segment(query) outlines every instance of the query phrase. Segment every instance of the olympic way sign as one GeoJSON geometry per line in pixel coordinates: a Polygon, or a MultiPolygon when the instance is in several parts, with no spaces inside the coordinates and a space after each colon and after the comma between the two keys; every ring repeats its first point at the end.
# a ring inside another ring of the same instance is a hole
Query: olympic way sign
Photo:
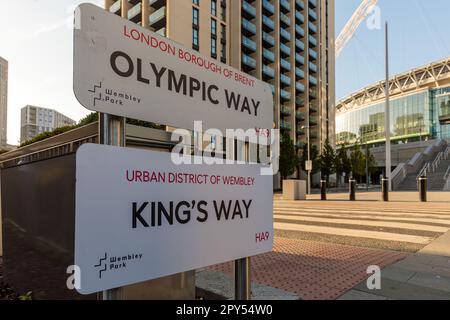
{"type": "Polygon", "coordinates": [[[170,275],[242,258],[270,252],[273,246],[273,225],[272,176],[260,176],[261,165],[205,165],[175,166],[171,160],[171,154],[152,151],[122,148],[101,145],[87,144],[81,146],[76,155],[76,204],[75,263],[80,269],[78,292],[88,294],[170,275]]]}
{"type": "Polygon", "coordinates": [[[82,4],[77,9],[75,15],[74,46],[74,93],[80,103],[89,110],[153,122],[185,129],[193,129],[194,121],[203,121],[203,129],[216,128],[223,132],[227,129],[273,129],[273,95],[269,85],[234,68],[202,55],[171,40],[91,4],[82,4]]]}

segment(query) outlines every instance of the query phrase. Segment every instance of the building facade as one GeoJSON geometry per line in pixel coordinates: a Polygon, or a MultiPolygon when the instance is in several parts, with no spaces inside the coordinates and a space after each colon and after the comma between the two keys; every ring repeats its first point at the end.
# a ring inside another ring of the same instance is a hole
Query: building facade
{"type": "Polygon", "coordinates": [[[270,84],[274,95],[274,111],[275,127],[289,133],[295,144],[300,148],[309,140],[320,148],[327,138],[334,144],[335,133],[334,50],[334,0],[159,0],[105,0],[105,8],[111,12],[180,43],[224,63],[228,64],[270,84]]]}
{"type": "Polygon", "coordinates": [[[73,125],[77,122],[56,111],[55,110],[28,105],[21,109],[21,143],[31,139],[44,132],[51,131],[57,128],[72,125],[73,125]]]}
{"type": "Polygon", "coordinates": [[[8,61],[0,57],[0,149],[7,147],[7,113],[8,91],[8,61]]]}
{"type": "MultiPolygon", "coordinates": [[[[437,139],[445,139],[450,140],[450,57],[423,67],[419,68],[397,75],[390,79],[390,135],[393,143],[404,143],[437,139]]],[[[360,143],[376,145],[385,145],[385,82],[381,82],[364,89],[344,99],[337,104],[336,129],[336,140],[338,145],[360,143]]]]}

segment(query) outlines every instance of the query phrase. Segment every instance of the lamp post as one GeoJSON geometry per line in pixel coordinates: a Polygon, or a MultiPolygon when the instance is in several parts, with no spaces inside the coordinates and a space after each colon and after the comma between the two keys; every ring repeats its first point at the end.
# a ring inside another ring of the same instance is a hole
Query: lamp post
{"type": "MultiPolygon", "coordinates": [[[[308,150],[307,148],[308,165],[312,164],[311,163],[311,155],[310,136],[310,126],[303,126],[302,129],[306,129],[307,133],[307,142],[308,150]]],[[[307,172],[308,176],[307,187],[307,192],[309,196],[311,193],[311,172],[312,168],[307,166],[305,163],[305,168],[307,172]]]]}

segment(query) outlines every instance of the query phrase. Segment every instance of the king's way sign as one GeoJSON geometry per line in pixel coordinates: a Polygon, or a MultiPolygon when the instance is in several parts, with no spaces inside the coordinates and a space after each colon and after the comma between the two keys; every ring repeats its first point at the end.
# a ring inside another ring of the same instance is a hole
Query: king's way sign
{"type": "Polygon", "coordinates": [[[86,144],[81,146],[76,155],[76,200],[75,263],[79,268],[78,291],[83,294],[89,294],[242,258],[270,252],[273,245],[273,205],[272,176],[261,176],[261,165],[197,165],[179,166],[172,163],[170,153],[113,147],[101,145],[86,144]]]}
{"type": "Polygon", "coordinates": [[[157,123],[185,129],[193,129],[195,121],[203,121],[203,129],[216,128],[225,133],[225,129],[273,129],[273,95],[269,85],[251,76],[190,49],[91,4],[82,4],[77,9],[75,15],[74,46],[74,93],[80,103],[89,110],[157,123]]]}

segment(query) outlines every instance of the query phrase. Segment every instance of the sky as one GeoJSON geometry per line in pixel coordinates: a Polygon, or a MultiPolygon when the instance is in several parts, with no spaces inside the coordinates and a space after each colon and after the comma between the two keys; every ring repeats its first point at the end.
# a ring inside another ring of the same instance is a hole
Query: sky
{"type": "MultiPolygon", "coordinates": [[[[27,105],[35,105],[55,109],[75,120],[79,120],[90,112],[78,103],[73,94],[72,68],[73,46],[72,15],[75,7],[83,1],[103,5],[103,0],[16,0],[7,2],[7,10],[0,10],[0,55],[9,61],[8,124],[8,143],[17,145],[20,138],[20,109],[27,105]]],[[[448,12],[450,12],[450,0],[379,0],[381,28],[387,18],[390,25],[390,38],[391,53],[390,58],[391,74],[402,72],[450,56],[450,34],[448,24],[448,12]]],[[[384,32],[382,28],[373,30],[364,22],[336,61],[336,98],[340,99],[384,78],[384,32]]],[[[336,37],[359,4],[360,0],[336,0],[336,37]]]]}

